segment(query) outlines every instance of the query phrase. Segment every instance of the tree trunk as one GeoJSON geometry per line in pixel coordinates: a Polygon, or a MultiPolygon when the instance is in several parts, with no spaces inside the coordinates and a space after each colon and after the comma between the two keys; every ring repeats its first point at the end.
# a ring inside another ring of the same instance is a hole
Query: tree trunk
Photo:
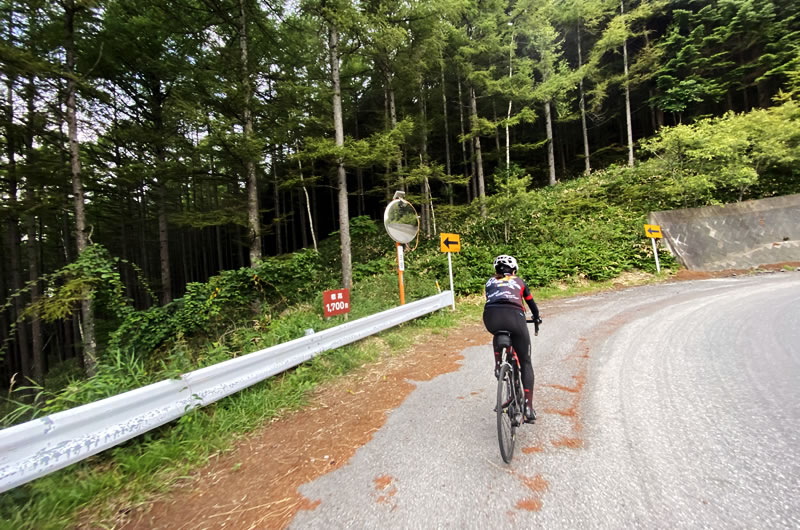
{"type": "Polygon", "coordinates": [[[314,218],[312,214],[311,203],[306,185],[305,185],[303,173],[302,162],[298,157],[298,168],[300,176],[301,183],[305,198],[309,225],[313,243],[314,249],[316,251],[318,250],[317,245],[316,237],[314,229],[314,218]]]}
{"type": "Polygon", "coordinates": [[[153,116],[154,128],[157,133],[155,152],[159,170],[156,183],[157,199],[157,215],[159,250],[159,267],[161,283],[161,304],[165,305],[172,301],[173,297],[171,275],[167,202],[166,150],[163,143],[163,139],[166,135],[163,118],[163,108],[165,97],[161,81],[156,79],[151,82],[151,111],[153,116]]]}
{"type": "MultiPolygon", "coordinates": [[[[222,240],[223,240],[222,231],[222,227],[220,224],[216,224],[214,228],[215,228],[215,243],[217,255],[217,261],[218,265],[217,270],[221,271],[225,270],[224,255],[222,240]]],[[[219,209],[218,192],[216,186],[215,186],[214,191],[215,207],[219,209]]]]}
{"type": "Polygon", "coordinates": [[[554,157],[554,153],[553,136],[550,103],[548,100],[544,105],[545,115],[545,120],[547,140],[547,153],[549,172],[549,185],[553,187],[556,183],[556,177],[554,157]]]}
{"type": "Polygon", "coordinates": [[[204,227],[198,230],[197,235],[197,247],[200,254],[200,260],[202,264],[203,276],[203,280],[205,283],[209,279],[211,274],[210,259],[210,255],[207,251],[207,229],[204,227]]]}
{"type": "Polygon", "coordinates": [[[182,260],[182,267],[184,279],[184,285],[189,284],[191,280],[190,276],[191,272],[189,268],[189,263],[191,259],[190,252],[187,247],[186,239],[187,233],[186,229],[180,232],[180,241],[182,260]]]}
{"type": "MultiPolygon", "coordinates": [[[[424,81],[421,73],[418,77],[421,140],[420,151],[420,165],[428,165],[427,140],[427,114],[425,102],[424,85],[424,81]]],[[[423,176],[422,191],[423,195],[422,216],[422,223],[427,237],[431,237],[431,212],[432,208],[430,187],[427,175],[423,176]]]]}
{"type": "MultiPolygon", "coordinates": [[[[384,95],[384,127],[387,132],[391,130],[391,123],[389,109],[389,94],[388,87],[385,82],[383,87],[384,95]]],[[[386,187],[386,199],[389,200],[392,196],[391,163],[387,159],[384,168],[384,180],[386,187]]]]}
{"type": "MultiPolygon", "coordinates": [[[[0,239],[0,300],[6,300],[9,295],[6,285],[7,274],[5,261],[8,254],[4,247],[4,242],[6,238],[4,233],[0,239]]],[[[0,308],[0,344],[7,344],[9,324],[10,316],[5,308],[0,308]]],[[[4,380],[8,380],[12,372],[10,364],[13,356],[11,353],[12,349],[12,345],[8,343],[6,357],[7,361],[4,365],[0,363],[0,377],[4,380]]],[[[0,225],[1,230],[3,225],[0,225]]]]}
{"type": "Polygon", "coordinates": [[[428,199],[430,210],[430,223],[433,225],[428,227],[429,231],[427,236],[431,237],[437,233],[437,231],[434,208],[432,202],[432,193],[429,181],[426,175],[425,180],[425,187],[426,195],[428,199]],[[432,232],[430,231],[432,227],[432,232]]]}
{"type": "MultiPolygon", "coordinates": [[[[510,97],[509,99],[506,119],[505,132],[505,154],[506,170],[510,172],[510,128],[509,123],[512,111],[512,100],[510,97]]],[[[509,80],[511,80],[513,75],[513,56],[515,48],[515,40],[512,32],[511,45],[509,49],[509,80]]]]}
{"type": "Polygon", "coordinates": [[[192,258],[192,262],[194,265],[194,274],[197,281],[202,283],[207,280],[204,270],[201,247],[202,243],[202,239],[198,229],[194,228],[190,233],[190,238],[193,257],[192,258]]]}
{"type": "Polygon", "coordinates": [[[305,213],[303,210],[303,203],[302,196],[298,193],[296,198],[297,200],[294,207],[298,208],[298,214],[299,230],[301,235],[301,239],[300,243],[302,247],[300,248],[304,249],[308,248],[307,223],[305,213]]]}
{"type": "MultiPolygon", "coordinates": [[[[357,190],[357,215],[359,216],[364,215],[366,207],[365,204],[364,183],[363,176],[363,168],[359,166],[356,168],[357,190]]],[[[359,122],[358,118],[359,110],[359,104],[357,96],[355,102],[354,122],[355,128],[355,138],[356,140],[360,139],[359,122]]],[[[300,214],[300,219],[304,219],[304,215],[300,214]]],[[[305,231],[304,233],[304,242],[305,240],[305,231]]],[[[304,247],[308,246],[304,243],[304,247]]]]}
{"type": "Polygon", "coordinates": [[[149,256],[147,241],[147,217],[146,196],[144,190],[144,184],[141,184],[136,190],[138,197],[137,203],[138,205],[139,227],[139,235],[140,265],[145,277],[149,280],[151,277],[150,273],[149,256]]]}
{"type": "MultiPolygon", "coordinates": [[[[442,57],[440,63],[441,82],[443,117],[445,147],[446,167],[446,174],[449,178],[451,174],[451,160],[449,136],[449,128],[447,106],[446,87],[445,83],[444,62],[442,57]]],[[[452,184],[448,182],[447,187],[447,192],[449,204],[452,206],[454,203],[453,192],[453,188],[452,184]]]]}
{"type": "MultiPolygon", "coordinates": [[[[457,82],[458,90],[458,103],[460,123],[462,158],[463,173],[466,178],[468,175],[467,153],[465,137],[465,124],[463,108],[463,101],[460,77],[457,82]]],[[[467,203],[471,202],[470,191],[470,182],[468,178],[466,186],[467,196],[467,203]]]]}
{"type": "Polygon", "coordinates": [[[299,250],[297,235],[298,235],[297,212],[295,209],[297,203],[295,189],[290,189],[288,193],[289,199],[289,206],[291,214],[291,223],[292,245],[293,245],[292,252],[299,250]]]}
{"type": "MultiPolygon", "coordinates": [[[[68,128],[70,163],[72,178],[72,186],[76,228],[76,246],[78,254],[82,254],[88,245],[88,238],[86,232],[86,219],[78,139],[76,108],[76,82],[74,78],[75,69],[74,32],[74,21],[76,10],[74,0],[65,0],[65,48],[66,70],[68,74],[66,90],[66,116],[68,128]]],[[[87,375],[91,376],[95,375],[97,366],[95,328],[93,311],[91,304],[89,291],[85,290],[82,294],[81,306],[83,350],[83,362],[87,375]]]]}
{"type": "Polygon", "coordinates": [[[163,306],[172,301],[172,289],[170,268],[169,247],[169,240],[166,203],[166,184],[163,180],[163,175],[157,184],[158,194],[158,207],[159,251],[160,273],[162,289],[161,302],[163,306]]]}
{"type": "Polygon", "coordinates": [[[767,108],[770,104],[770,92],[768,87],[765,81],[756,83],[756,88],[758,100],[758,106],[762,108],[767,108]]]}
{"type": "MultiPolygon", "coordinates": [[[[250,247],[250,265],[253,266],[262,259],[262,249],[258,197],[258,189],[255,163],[248,147],[245,164],[247,176],[248,239],[250,247]]],[[[251,87],[248,60],[248,34],[244,0],[239,1],[240,14],[239,27],[243,93],[243,123],[245,143],[249,143],[253,133],[253,123],[251,109],[251,87]]]]}
{"type": "Polygon", "coordinates": [[[277,172],[277,156],[274,150],[273,152],[272,162],[273,184],[273,230],[275,241],[275,247],[276,255],[280,255],[283,254],[283,240],[281,234],[281,222],[282,212],[280,204],[280,193],[277,172]]]}
{"type": "MultiPolygon", "coordinates": [[[[230,248],[227,253],[223,248],[223,240],[225,240],[229,243],[228,238],[223,238],[223,232],[224,226],[217,224],[215,227],[217,253],[218,269],[219,271],[226,270],[225,263],[225,257],[227,254],[230,259],[230,248]]],[[[214,208],[220,209],[219,192],[218,187],[215,185],[213,188],[213,194],[214,208]]],[[[208,157],[208,167],[211,174],[214,174],[215,161],[212,150],[208,157]]],[[[208,134],[211,134],[210,124],[207,121],[206,126],[208,134]]]]}
{"type": "Polygon", "coordinates": [[[749,112],[751,109],[748,92],[748,88],[749,87],[745,86],[742,88],[743,102],[743,112],[749,112]]]}
{"type": "MultiPolygon", "coordinates": [[[[395,98],[395,94],[390,77],[388,83],[389,105],[392,130],[396,129],[397,123],[397,118],[395,98]]],[[[404,191],[405,189],[405,185],[403,173],[403,166],[404,168],[402,153],[397,159],[397,169],[402,183],[401,186],[404,191]]]]}
{"type": "MultiPolygon", "coordinates": [[[[23,287],[19,248],[20,244],[18,198],[18,186],[16,156],[16,134],[14,130],[14,106],[15,76],[8,74],[6,83],[7,89],[7,97],[5,111],[6,129],[5,133],[7,154],[6,178],[8,185],[7,243],[9,255],[9,267],[12,293],[17,293],[23,287]]],[[[31,357],[28,339],[28,331],[26,322],[20,318],[24,308],[23,296],[15,296],[14,301],[14,312],[11,320],[17,322],[16,333],[16,341],[19,347],[20,365],[23,377],[18,380],[24,384],[24,377],[31,377],[31,357]]],[[[9,40],[13,40],[13,5],[9,12],[9,40]]]]}
{"type": "MultiPolygon", "coordinates": [[[[19,252],[20,238],[17,214],[17,185],[14,135],[7,133],[7,151],[8,157],[7,176],[9,196],[8,205],[9,213],[6,224],[7,228],[6,234],[9,257],[9,273],[12,293],[18,292],[22,287],[22,276],[20,270],[20,257],[19,252]]],[[[16,296],[14,300],[14,309],[12,313],[11,322],[17,321],[16,337],[19,353],[19,366],[23,377],[31,377],[30,356],[27,327],[24,320],[19,319],[24,309],[22,296],[16,296]]],[[[12,90],[9,90],[9,100],[7,106],[7,112],[13,115],[12,98],[12,90]]],[[[9,128],[12,123],[7,115],[8,124],[9,128]]],[[[10,89],[13,81],[8,81],[10,89]]]]}
{"type": "MultiPolygon", "coordinates": [[[[243,267],[247,265],[245,262],[244,246],[242,243],[244,240],[242,232],[240,225],[236,225],[236,231],[237,253],[238,255],[239,267],[243,267]]],[[[246,236],[250,233],[248,232],[245,236],[246,236]]]]}
{"type": "MultiPolygon", "coordinates": [[[[311,186],[311,201],[313,222],[311,227],[312,233],[316,234],[314,227],[319,227],[318,217],[319,219],[319,204],[317,194],[317,186],[311,186]]],[[[313,160],[311,163],[311,172],[313,176],[315,172],[315,168],[313,160]]]]}
{"type": "MultiPolygon", "coordinates": [[[[580,98],[579,103],[581,115],[582,132],[583,142],[585,167],[584,168],[584,174],[588,176],[591,172],[590,155],[590,150],[588,138],[588,133],[586,117],[585,102],[585,97],[583,81],[583,77],[581,77],[579,81],[579,90],[580,98]]],[[[581,40],[580,23],[577,29],[578,68],[582,68],[582,57],[581,40]]]]}
{"type": "Polygon", "coordinates": [[[76,312],[72,314],[70,325],[70,331],[71,345],[72,345],[70,358],[78,358],[81,366],[85,371],[86,369],[84,362],[83,345],[78,342],[81,340],[81,330],[80,315],[76,312]]]}
{"type": "Polygon", "coordinates": [[[565,140],[564,142],[565,135],[563,126],[557,123],[556,122],[555,128],[559,135],[558,149],[560,162],[562,169],[562,179],[568,174],[567,161],[566,163],[567,155],[567,146],[565,140]]]}
{"type": "MultiPolygon", "coordinates": [[[[124,189],[125,201],[124,207],[126,212],[120,218],[120,232],[121,254],[122,260],[126,262],[132,260],[129,249],[130,243],[128,237],[129,234],[128,221],[134,218],[134,211],[131,198],[133,192],[130,186],[126,185],[124,189]]],[[[123,276],[128,296],[133,300],[134,307],[138,309],[141,307],[135,276],[131,272],[130,267],[123,267],[123,276]]],[[[122,163],[118,148],[115,157],[115,164],[119,165],[122,163]]]]}
{"type": "Polygon", "coordinates": [[[478,195],[476,171],[476,166],[475,162],[476,158],[475,153],[475,143],[471,137],[470,139],[469,145],[470,151],[470,155],[469,157],[470,161],[469,165],[470,171],[470,180],[469,180],[471,192],[471,201],[478,199],[479,195],[478,195]]]}
{"type": "Polygon", "coordinates": [[[478,118],[476,97],[474,87],[470,87],[470,95],[472,118],[472,134],[474,135],[475,157],[476,174],[480,204],[480,208],[482,217],[486,218],[485,187],[483,170],[478,118]]]}
{"type": "MultiPolygon", "coordinates": [[[[39,262],[38,253],[39,245],[36,232],[36,221],[33,213],[27,213],[26,217],[27,239],[27,248],[31,297],[32,303],[36,303],[41,295],[39,280],[39,262]]],[[[43,341],[41,321],[38,311],[34,311],[31,317],[32,340],[31,363],[31,378],[41,385],[44,381],[44,368],[43,341]]],[[[30,204],[36,204],[36,197],[31,183],[27,183],[27,197],[30,204]]]]}
{"type": "MultiPolygon", "coordinates": [[[[26,199],[30,206],[26,215],[26,223],[28,243],[29,280],[31,287],[31,302],[35,304],[41,295],[41,287],[39,282],[40,266],[41,260],[39,255],[41,247],[36,232],[36,218],[30,207],[38,204],[37,194],[33,183],[29,180],[26,184],[26,199]]],[[[34,311],[31,317],[32,340],[31,373],[33,379],[40,384],[44,384],[44,375],[46,370],[41,321],[38,311],[34,311]]],[[[29,76],[25,93],[27,112],[25,139],[26,158],[29,165],[33,167],[34,159],[34,152],[33,148],[34,138],[35,99],[36,93],[33,76],[29,76]]]]}
{"type": "MultiPolygon", "coordinates": [[[[352,288],[352,276],[351,243],[349,225],[349,209],[346,176],[343,160],[340,159],[337,165],[338,187],[339,227],[341,250],[342,280],[342,288],[352,288]]],[[[329,40],[331,71],[331,79],[333,87],[333,113],[336,145],[341,149],[344,145],[344,136],[341,95],[340,76],[339,36],[337,27],[331,23],[329,30],[329,40]]]]}
{"type": "MultiPolygon", "coordinates": [[[[628,154],[628,166],[634,166],[633,138],[631,117],[630,98],[629,75],[628,68],[627,37],[623,42],[623,55],[624,75],[625,97],[626,120],[627,130],[628,154]]],[[[621,14],[624,14],[624,0],[620,0],[621,14]]]]}
{"type": "MultiPolygon", "coordinates": [[[[657,128],[656,108],[654,104],[650,102],[649,106],[650,112],[650,133],[653,134],[657,131],[658,127],[657,128]]],[[[656,94],[652,88],[648,88],[648,101],[653,102],[656,94]]]]}
{"type": "Polygon", "coordinates": [[[293,234],[294,228],[294,213],[292,203],[293,201],[292,190],[290,189],[285,192],[281,193],[281,204],[283,233],[283,237],[285,252],[290,253],[296,251],[296,239],[293,234]],[[290,248],[290,240],[292,245],[290,248]]]}
{"type": "Polygon", "coordinates": [[[499,169],[501,157],[501,152],[500,133],[499,128],[497,124],[498,120],[495,100],[492,97],[492,107],[494,127],[494,134],[496,146],[496,154],[497,166],[499,169]]]}

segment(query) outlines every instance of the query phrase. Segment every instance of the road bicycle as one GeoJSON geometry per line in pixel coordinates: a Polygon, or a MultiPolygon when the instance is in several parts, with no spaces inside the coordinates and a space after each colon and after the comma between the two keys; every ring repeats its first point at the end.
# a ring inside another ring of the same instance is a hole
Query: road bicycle
{"type": "MultiPolygon", "coordinates": [[[[516,431],[523,421],[524,397],[520,363],[511,341],[511,335],[509,331],[499,330],[495,333],[496,339],[496,346],[501,349],[501,363],[499,371],[497,389],[497,400],[495,409],[497,417],[497,430],[501,456],[506,463],[510,463],[512,459],[514,450],[516,431]]],[[[535,336],[538,336],[539,325],[541,321],[529,320],[525,322],[535,324],[535,336]]]]}

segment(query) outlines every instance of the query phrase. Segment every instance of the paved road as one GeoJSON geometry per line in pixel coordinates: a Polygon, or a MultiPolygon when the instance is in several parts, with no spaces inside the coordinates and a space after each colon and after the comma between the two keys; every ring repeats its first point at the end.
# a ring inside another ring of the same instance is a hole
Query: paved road
{"type": "Polygon", "coordinates": [[[292,523],[292,528],[458,528],[525,527],[564,528],[800,528],[800,273],[787,272],[649,286],[542,304],[545,320],[540,337],[534,339],[535,397],[539,418],[535,426],[521,430],[513,463],[505,466],[499,455],[492,409],[495,390],[489,343],[465,349],[461,369],[420,384],[368,444],[360,449],[347,465],[300,488],[303,495],[322,502],[312,511],[301,511],[292,523]]]}

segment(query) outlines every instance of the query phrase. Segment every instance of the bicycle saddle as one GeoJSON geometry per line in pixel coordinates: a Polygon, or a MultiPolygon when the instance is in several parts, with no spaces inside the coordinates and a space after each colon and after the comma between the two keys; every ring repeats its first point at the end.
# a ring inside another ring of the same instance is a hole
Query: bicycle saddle
{"type": "Polygon", "coordinates": [[[499,349],[504,347],[509,348],[512,346],[512,343],[509,331],[499,330],[494,335],[494,342],[495,346],[499,349]]]}

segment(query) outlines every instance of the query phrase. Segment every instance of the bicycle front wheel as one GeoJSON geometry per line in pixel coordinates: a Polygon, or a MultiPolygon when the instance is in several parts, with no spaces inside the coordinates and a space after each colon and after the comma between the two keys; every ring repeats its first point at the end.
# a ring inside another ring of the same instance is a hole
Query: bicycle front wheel
{"type": "Polygon", "coordinates": [[[516,429],[515,418],[516,414],[514,410],[516,404],[512,387],[513,372],[508,364],[503,364],[501,368],[498,380],[496,414],[497,412],[497,430],[501,456],[506,463],[510,463],[513,456],[516,429]]]}

